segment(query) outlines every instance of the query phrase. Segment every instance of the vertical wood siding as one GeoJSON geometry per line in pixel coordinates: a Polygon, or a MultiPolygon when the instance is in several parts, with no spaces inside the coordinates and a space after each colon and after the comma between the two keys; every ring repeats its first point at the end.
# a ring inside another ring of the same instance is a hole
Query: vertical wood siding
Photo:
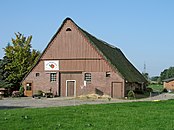
{"type": "Polygon", "coordinates": [[[111,67],[96,50],[89,42],[74,25],[71,21],[67,21],[58,34],[52,42],[48,47],[42,56],[40,61],[38,65],[33,69],[36,71],[44,71],[44,60],[59,60],[60,66],[60,71],[73,70],[87,71],[96,72],[112,71],[112,69],[111,67]],[[67,28],[71,28],[71,31],[66,31],[67,28]]]}
{"type": "Polygon", "coordinates": [[[66,22],[62,29],[49,46],[45,52],[42,57],[42,59],[64,59],[81,58],[101,58],[97,52],[94,49],[91,44],[90,45],[87,41],[81,34],[73,24],[69,21],[66,22]],[[66,31],[67,28],[71,28],[71,31],[66,31]]]}

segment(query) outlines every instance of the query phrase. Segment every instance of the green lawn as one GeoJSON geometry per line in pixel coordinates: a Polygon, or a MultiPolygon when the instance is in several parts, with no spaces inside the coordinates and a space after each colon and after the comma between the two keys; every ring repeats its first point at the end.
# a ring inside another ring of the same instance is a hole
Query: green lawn
{"type": "Polygon", "coordinates": [[[27,109],[23,108],[19,109],[4,110],[0,110],[0,130],[9,130],[7,129],[16,130],[33,130],[38,129],[45,130],[43,129],[50,130],[170,130],[174,129],[174,100],[167,100],[169,101],[149,102],[144,102],[122,103],[114,104],[92,105],[85,105],[65,107],[49,108],[33,108],[27,109]]]}
{"type": "Polygon", "coordinates": [[[164,88],[163,89],[163,85],[156,84],[152,85],[154,84],[150,85],[147,87],[151,88],[155,91],[162,92],[164,88]]]}

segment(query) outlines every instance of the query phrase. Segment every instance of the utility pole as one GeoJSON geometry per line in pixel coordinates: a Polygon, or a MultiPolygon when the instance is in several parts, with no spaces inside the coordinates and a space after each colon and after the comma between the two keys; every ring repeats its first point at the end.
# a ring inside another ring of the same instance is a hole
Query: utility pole
{"type": "Polygon", "coordinates": [[[144,61],[144,68],[143,72],[145,75],[146,71],[146,63],[144,61]]]}

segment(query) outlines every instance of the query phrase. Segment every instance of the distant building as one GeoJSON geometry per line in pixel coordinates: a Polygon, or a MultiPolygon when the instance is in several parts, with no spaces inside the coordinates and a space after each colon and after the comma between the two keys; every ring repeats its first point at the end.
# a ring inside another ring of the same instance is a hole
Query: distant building
{"type": "Polygon", "coordinates": [[[112,46],[105,42],[95,37],[79,27],[72,19],[66,18],[61,26],[51,40],[41,55],[38,61],[30,71],[24,78],[22,82],[25,89],[25,96],[31,96],[39,90],[46,92],[51,91],[55,95],[63,97],[70,96],[77,96],[85,94],[95,93],[100,94],[105,94],[109,95],[114,98],[121,98],[125,96],[130,89],[135,89],[142,90],[144,86],[147,82],[140,72],[132,65],[124,55],[119,48],[112,46]]]}
{"type": "Polygon", "coordinates": [[[174,91],[174,78],[171,78],[163,80],[163,84],[164,88],[165,88],[170,91],[174,91]]]}

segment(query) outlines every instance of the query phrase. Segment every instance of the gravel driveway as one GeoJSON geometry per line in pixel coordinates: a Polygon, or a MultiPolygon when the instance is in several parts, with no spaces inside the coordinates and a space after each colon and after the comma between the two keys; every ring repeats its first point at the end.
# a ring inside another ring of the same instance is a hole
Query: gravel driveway
{"type": "Polygon", "coordinates": [[[65,106],[69,106],[85,104],[103,104],[112,103],[129,102],[147,101],[159,100],[163,100],[174,99],[174,94],[171,94],[167,93],[165,94],[161,94],[157,96],[141,99],[136,100],[132,100],[116,99],[111,99],[111,101],[110,101],[107,99],[97,99],[93,100],[89,99],[83,99],[83,100],[71,98],[65,98],[61,97],[55,98],[45,98],[37,99],[29,97],[17,98],[5,98],[2,100],[0,100],[0,109],[4,109],[21,108],[35,108],[52,107],[65,106]]]}

